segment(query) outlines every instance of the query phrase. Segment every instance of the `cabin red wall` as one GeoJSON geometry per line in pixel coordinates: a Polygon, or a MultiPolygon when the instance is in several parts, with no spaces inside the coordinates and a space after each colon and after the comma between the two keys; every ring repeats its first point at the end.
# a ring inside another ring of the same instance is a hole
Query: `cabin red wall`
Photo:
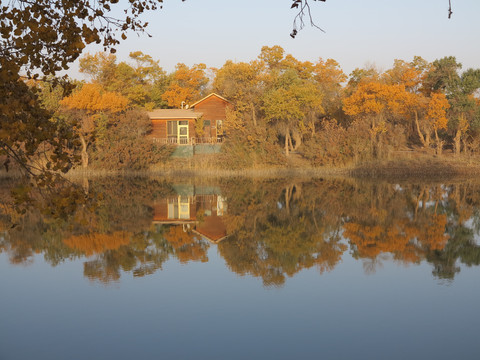
{"type": "Polygon", "coordinates": [[[189,120],[189,138],[196,137],[195,132],[195,120],[189,120]]]}
{"type": "Polygon", "coordinates": [[[210,120],[211,124],[210,130],[210,134],[205,134],[205,136],[215,137],[217,136],[216,127],[216,120],[226,120],[226,108],[229,103],[221,99],[216,96],[211,96],[194,106],[195,111],[201,112],[203,113],[202,120],[210,120]]]}
{"type": "Polygon", "coordinates": [[[153,220],[156,221],[163,221],[168,220],[168,206],[166,201],[162,201],[162,202],[155,203],[153,207],[153,214],[154,212],[153,220]]]}
{"type": "Polygon", "coordinates": [[[166,120],[157,120],[153,119],[152,122],[152,130],[150,134],[150,136],[154,137],[155,138],[166,138],[167,136],[167,129],[166,120]]]}
{"type": "Polygon", "coordinates": [[[226,116],[226,107],[228,104],[227,102],[215,96],[212,96],[199,103],[194,107],[195,111],[202,112],[204,120],[225,120],[226,116]]]}

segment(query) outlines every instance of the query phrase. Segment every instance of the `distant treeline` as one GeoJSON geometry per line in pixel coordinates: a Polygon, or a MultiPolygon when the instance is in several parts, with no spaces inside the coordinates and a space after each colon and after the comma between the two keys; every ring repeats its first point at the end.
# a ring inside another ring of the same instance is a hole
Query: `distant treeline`
{"type": "Polygon", "coordinates": [[[429,62],[417,56],[411,61],[395,60],[392,68],[382,72],[374,68],[356,68],[348,77],[335,60],[299,61],[278,46],[264,46],[257,58],[249,62],[228,61],[219,69],[208,68],[204,63],[190,66],[180,63],[172,73],[165,72],[151,56],[136,51],[130,54],[131,62],[117,62],[115,55],[102,53],[84,56],[80,61],[80,71],[90,77],[88,82],[76,82],[73,91],[67,97],[63,88],[48,82],[30,84],[37,87],[44,106],[55,113],[53,120],[74,131],[75,137],[68,145],[70,150],[85,167],[114,170],[135,170],[146,169],[155,164],[169,162],[171,148],[154,144],[146,137],[151,126],[145,111],[157,108],[180,108],[182,103],[191,103],[211,92],[216,92],[234,104],[225,121],[226,140],[218,157],[218,166],[226,165],[235,168],[286,164],[292,151],[308,166],[334,165],[338,166],[391,157],[398,150],[415,150],[438,155],[447,150],[458,156],[464,154],[471,156],[480,152],[480,69],[463,69],[453,56],[429,62]]]}

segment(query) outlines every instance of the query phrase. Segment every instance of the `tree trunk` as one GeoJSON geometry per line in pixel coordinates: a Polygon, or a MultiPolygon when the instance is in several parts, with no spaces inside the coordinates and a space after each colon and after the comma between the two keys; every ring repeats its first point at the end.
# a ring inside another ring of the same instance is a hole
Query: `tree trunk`
{"type": "Polygon", "coordinates": [[[430,133],[426,134],[425,138],[426,144],[426,148],[428,149],[430,148],[431,138],[430,134],[428,134],[430,133]]]}
{"type": "Polygon", "coordinates": [[[429,140],[429,136],[427,135],[424,136],[420,128],[417,111],[414,111],[415,117],[415,123],[417,131],[423,146],[426,148],[430,147],[429,146],[429,143],[426,141],[429,140]]]}
{"type": "Polygon", "coordinates": [[[290,212],[290,186],[287,186],[285,189],[285,205],[288,215],[290,212]]]}
{"type": "Polygon", "coordinates": [[[377,141],[376,124],[375,117],[372,117],[371,122],[370,138],[371,140],[371,152],[372,158],[377,158],[377,141]]]}
{"type": "Polygon", "coordinates": [[[456,156],[459,156],[461,151],[461,130],[459,129],[457,129],[456,135],[454,139],[455,153],[456,156]]]}
{"type": "Polygon", "coordinates": [[[434,133],[435,131],[436,148],[436,152],[439,157],[442,153],[443,146],[443,142],[441,141],[440,141],[436,127],[434,133]]]}
{"type": "Polygon", "coordinates": [[[85,176],[83,176],[83,179],[82,186],[85,194],[88,194],[89,192],[89,182],[87,177],[85,176]]]}
{"type": "Polygon", "coordinates": [[[290,138],[288,126],[285,133],[285,153],[288,158],[289,155],[289,138],[290,138]]]}
{"type": "Polygon", "coordinates": [[[294,150],[296,151],[300,146],[302,144],[302,140],[301,136],[298,131],[294,131],[293,133],[293,137],[295,141],[295,145],[293,149],[294,150]]]}
{"type": "Polygon", "coordinates": [[[289,148],[291,152],[295,150],[294,149],[291,134],[290,136],[290,132],[288,137],[289,139],[289,148]]]}
{"type": "Polygon", "coordinates": [[[79,135],[82,147],[81,150],[81,155],[82,165],[83,169],[87,169],[89,160],[87,150],[88,145],[83,135],[81,134],[79,135]]]}

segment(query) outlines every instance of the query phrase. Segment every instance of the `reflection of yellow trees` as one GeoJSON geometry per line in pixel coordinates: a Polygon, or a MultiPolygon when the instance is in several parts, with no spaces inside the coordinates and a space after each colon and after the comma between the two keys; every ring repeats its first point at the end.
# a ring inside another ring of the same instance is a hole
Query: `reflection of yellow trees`
{"type": "MultiPolygon", "coordinates": [[[[286,276],[292,276],[304,269],[315,267],[322,273],[333,269],[340,260],[343,253],[347,247],[339,242],[340,238],[333,236],[329,238],[324,238],[322,233],[311,229],[305,230],[305,223],[277,223],[275,221],[259,224],[260,229],[255,237],[242,237],[236,236],[226,240],[218,245],[219,251],[226,261],[230,269],[240,274],[249,274],[263,278],[265,286],[284,284],[286,276]]],[[[245,231],[242,235],[248,235],[245,231]]]]}
{"type": "Polygon", "coordinates": [[[425,222],[413,223],[407,219],[396,219],[393,223],[385,224],[368,225],[352,222],[344,224],[344,231],[343,235],[350,240],[355,247],[357,256],[368,258],[374,258],[378,256],[382,253],[392,253],[396,259],[408,262],[417,262],[423,258],[426,251],[439,250],[443,249],[448,239],[448,235],[445,232],[447,218],[445,214],[437,215],[435,214],[431,217],[427,218],[425,222]]]}
{"type": "Polygon", "coordinates": [[[181,263],[185,263],[189,261],[200,261],[204,262],[208,261],[207,253],[208,247],[208,243],[196,237],[189,231],[184,230],[183,226],[172,226],[164,233],[165,240],[174,248],[176,256],[181,263]]]}
{"type": "Polygon", "coordinates": [[[477,204],[480,199],[480,194],[471,185],[467,184],[463,185],[457,184],[456,185],[452,185],[448,195],[449,200],[449,204],[456,215],[456,222],[459,224],[463,224],[473,216],[474,212],[474,208],[473,204],[477,204]]]}
{"type": "Polygon", "coordinates": [[[280,285],[284,283],[287,276],[292,276],[304,269],[315,267],[321,272],[332,270],[340,260],[347,245],[340,243],[341,238],[338,234],[339,217],[330,217],[325,214],[321,196],[318,192],[311,192],[311,188],[304,189],[301,183],[269,184],[267,191],[260,192],[248,185],[241,188],[242,197],[228,194],[229,204],[229,217],[235,221],[235,234],[218,245],[220,254],[224,257],[231,270],[243,275],[248,274],[262,278],[265,285],[280,285]],[[333,220],[335,225],[327,221],[333,220]]]}
{"type": "Polygon", "coordinates": [[[429,222],[421,224],[419,230],[419,234],[418,238],[421,243],[427,246],[429,250],[442,250],[446,244],[449,235],[445,233],[447,221],[447,216],[444,214],[436,215],[429,219],[429,222]]]}
{"type": "Polygon", "coordinates": [[[405,190],[396,189],[389,184],[379,185],[364,186],[353,198],[357,208],[350,212],[349,219],[343,227],[343,236],[349,240],[355,251],[355,255],[361,258],[369,258],[374,259],[383,253],[392,253],[395,259],[406,262],[417,262],[425,258],[426,254],[432,251],[441,250],[445,247],[449,237],[446,233],[448,218],[440,206],[444,192],[440,186],[425,187],[427,186],[406,186],[405,190]]]}
{"type": "MultiPolygon", "coordinates": [[[[233,180],[222,180],[222,193],[228,201],[228,213],[222,217],[230,236],[218,244],[218,251],[230,269],[239,274],[260,277],[266,285],[278,286],[304,269],[315,268],[321,273],[332,270],[341,261],[348,241],[356,258],[371,259],[373,264],[382,259],[382,254],[392,254],[394,259],[407,263],[416,263],[425,260],[433,265],[435,277],[452,278],[459,270],[458,261],[471,266],[480,264],[480,247],[476,245],[474,235],[480,230],[480,192],[477,183],[458,183],[451,185],[394,185],[380,182],[364,183],[351,180],[318,180],[309,182],[296,182],[292,180],[246,180],[240,183],[233,180]]],[[[183,263],[191,261],[206,261],[210,243],[189,229],[187,225],[152,225],[153,211],[150,205],[152,195],[162,198],[171,194],[171,188],[164,183],[126,182],[114,186],[111,179],[91,183],[88,190],[101,195],[100,205],[92,208],[81,206],[72,218],[59,220],[42,217],[40,212],[30,213],[16,219],[18,226],[11,230],[5,221],[12,215],[9,208],[0,208],[0,220],[5,224],[0,237],[0,251],[6,252],[13,263],[26,263],[37,253],[41,253],[49,263],[54,264],[80,255],[91,256],[84,263],[84,275],[90,279],[103,282],[118,280],[124,271],[138,277],[157,272],[168,259],[175,259],[183,263]]]]}
{"type": "Polygon", "coordinates": [[[90,256],[94,254],[102,253],[108,250],[114,250],[119,248],[120,246],[129,244],[131,237],[130,233],[122,231],[117,231],[110,234],[92,233],[77,235],[73,235],[68,238],[63,240],[66,245],[85,254],[86,256],[90,256]]]}

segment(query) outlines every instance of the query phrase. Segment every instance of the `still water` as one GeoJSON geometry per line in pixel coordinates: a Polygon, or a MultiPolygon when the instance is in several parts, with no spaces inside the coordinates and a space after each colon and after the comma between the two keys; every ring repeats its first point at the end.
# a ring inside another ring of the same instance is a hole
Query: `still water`
{"type": "Polygon", "coordinates": [[[116,178],[83,182],[83,190],[97,200],[93,206],[79,205],[72,213],[60,218],[34,210],[20,217],[4,206],[0,218],[0,359],[298,359],[478,359],[480,355],[480,234],[480,182],[470,181],[433,182],[370,182],[347,179],[302,181],[293,179],[275,180],[232,179],[208,181],[116,178]]]}

